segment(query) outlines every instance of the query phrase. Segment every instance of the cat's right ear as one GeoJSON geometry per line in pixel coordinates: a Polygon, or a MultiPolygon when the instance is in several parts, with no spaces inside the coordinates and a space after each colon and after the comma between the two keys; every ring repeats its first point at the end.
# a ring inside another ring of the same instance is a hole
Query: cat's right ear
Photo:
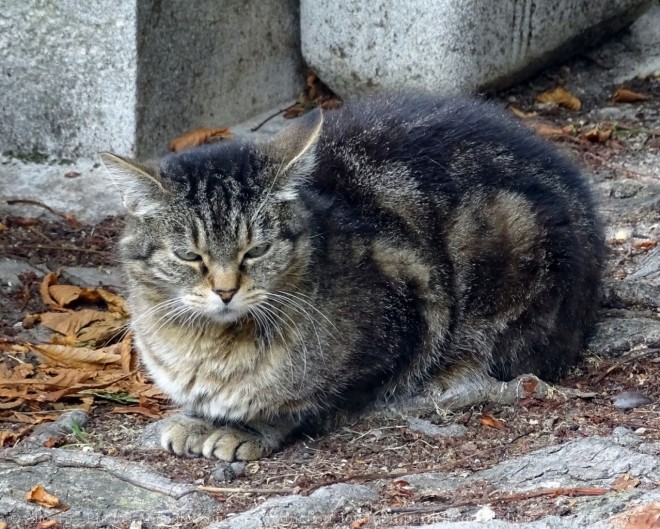
{"type": "Polygon", "coordinates": [[[314,109],[296,120],[297,122],[275,135],[265,146],[267,155],[279,164],[277,171],[274,176],[276,180],[275,185],[279,195],[283,197],[295,197],[297,187],[313,172],[316,165],[316,146],[322,131],[323,121],[323,115],[320,109],[314,109]]]}
{"type": "Polygon", "coordinates": [[[137,216],[147,216],[153,214],[161,207],[168,192],[163,185],[157,171],[153,168],[135,161],[107,152],[101,152],[99,156],[112,182],[120,191],[124,205],[130,214],[137,216]]]}

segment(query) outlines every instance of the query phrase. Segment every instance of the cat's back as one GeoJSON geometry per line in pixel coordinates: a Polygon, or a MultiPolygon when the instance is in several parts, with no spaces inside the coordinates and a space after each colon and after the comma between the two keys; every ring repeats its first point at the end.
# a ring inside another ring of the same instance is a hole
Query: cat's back
{"type": "Polygon", "coordinates": [[[505,188],[526,193],[535,190],[540,192],[567,187],[589,202],[589,195],[580,172],[551,146],[517,121],[500,105],[473,98],[424,94],[403,95],[391,94],[351,101],[337,110],[326,113],[320,148],[319,167],[325,178],[339,175],[344,185],[363,187],[369,185],[368,173],[383,165],[398,166],[400,176],[414,182],[416,188],[432,192],[438,190],[451,194],[461,194],[477,186],[489,188],[505,188]]]}

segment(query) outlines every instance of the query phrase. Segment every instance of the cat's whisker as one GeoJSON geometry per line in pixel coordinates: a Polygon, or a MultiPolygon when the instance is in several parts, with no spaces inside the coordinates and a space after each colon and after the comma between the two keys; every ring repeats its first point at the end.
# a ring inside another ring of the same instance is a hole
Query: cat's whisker
{"type": "Polygon", "coordinates": [[[312,299],[308,296],[300,292],[295,293],[283,291],[277,291],[276,294],[293,298],[303,303],[304,303],[317,313],[326,321],[330,324],[335,331],[339,333],[339,330],[333,322],[321,311],[305,298],[312,299]]]}
{"type": "Polygon", "coordinates": [[[272,322],[273,328],[276,329],[282,341],[282,346],[286,352],[289,366],[289,370],[292,382],[295,382],[295,369],[293,361],[293,356],[288,346],[289,341],[285,338],[280,325],[276,324],[280,319],[277,314],[265,305],[260,306],[255,308],[263,312],[265,317],[272,322]]]}
{"type": "Polygon", "coordinates": [[[294,301],[275,293],[270,293],[271,297],[277,300],[284,305],[289,307],[302,316],[310,321],[313,330],[317,338],[319,349],[319,357],[324,358],[322,352],[323,349],[320,336],[316,327],[317,323],[328,335],[332,336],[332,333],[319,322],[308,312],[304,308],[294,301]]]}
{"type": "Polygon", "coordinates": [[[303,365],[303,372],[301,380],[301,384],[304,382],[307,371],[307,362],[308,350],[303,335],[295,321],[286,311],[267,301],[265,301],[261,306],[269,306],[271,309],[276,311],[286,318],[290,324],[282,318],[279,320],[298,336],[302,353],[303,365]]]}

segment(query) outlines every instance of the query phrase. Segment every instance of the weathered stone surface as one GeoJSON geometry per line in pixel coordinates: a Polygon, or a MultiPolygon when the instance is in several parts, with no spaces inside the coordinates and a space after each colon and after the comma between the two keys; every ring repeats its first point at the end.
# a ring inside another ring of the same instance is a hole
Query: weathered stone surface
{"type": "Polygon", "coordinates": [[[157,525],[206,518],[210,521],[218,506],[211,498],[195,490],[194,486],[177,484],[133,462],[127,462],[96,454],[72,450],[46,449],[30,452],[14,449],[0,451],[0,519],[7,521],[10,527],[34,527],[39,519],[58,519],[65,527],[80,528],[96,528],[104,526],[117,526],[137,519],[157,525]],[[71,508],[62,513],[55,509],[48,509],[26,502],[25,495],[36,484],[43,484],[45,489],[71,508]]]}
{"type": "Polygon", "coordinates": [[[492,3],[475,0],[460,2],[369,0],[354,0],[337,3],[329,0],[301,0],[302,51],[305,59],[329,86],[342,95],[372,90],[404,90],[413,88],[440,91],[473,91],[488,86],[503,86],[541,68],[555,57],[572,53],[602,37],[631,23],[651,4],[646,0],[609,0],[597,2],[576,2],[561,0],[539,2],[510,0],[492,3]]]}
{"type": "Polygon", "coordinates": [[[70,410],[62,413],[56,421],[43,423],[37,426],[23,442],[24,443],[39,447],[43,447],[48,440],[56,440],[65,435],[74,432],[76,428],[82,429],[88,421],[88,417],[87,413],[81,410],[70,410]]]}
{"type": "Polygon", "coordinates": [[[195,127],[227,127],[293,98],[301,89],[303,74],[300,46],[299,0],[205,0],[195,2],[194,8],[182,8],[181,2],[137,2],[140,15],[138,32],[140,69],[138,73],[139,112],[138,131],[138,149],[141,155],[150,156],[162,152],[171,138],[195,127]]]}
{"type": "Polygon", "coordinates": [[[590,350],[600,355],[617,356],[639,346],[655,349],[660,348],[660,321],[630,312],[630,317],[609,317],[601,319],[596,326],[596,331],[588,346],[590,350]]]}
{"type": "Polygon", "coordinates": [[[347,484],[337,484],[320,489],[307,496],[288,496],[268,500],[256,508],[231,518],[229,520],[210,525],[207,529],[259,529],[272,527],[287,521],[295,521],[299,523],[309,523],[310,527],[316,527],[322,521],[328,519],[328,515],[347,506],[357,506],[375,501],[378,497],[377,489],[373,487],[347,484]]]}
{"type": "Polygon", "coordinates": [[[67,157],[92,153],[97,150],[109,149],[127,153],[134,149],[135,111],[137,103],[137,51],[135,43],[137,12],[134,1],[118,2],[109,0],[87,3],[70,0],[60,1],[29,0],[22,2],[3,2],[0,13],[0,151],[51,153],[67,157]]]}
{"type": "Polygon", "coordinates": [[[24,2],[4,2],[0,14],[0,152],[10,151],[33,158],[36,153],[68,158],[93,155],[97,151],[109,150],[128,155],[152,156],[165,150],[168,140],[190,128],[205,126],[228,126],[294,97],[302,85],[302,61],[300,51],[298,0],[198,1],[191,7],[178,2],[101,0],[92,4],[70,0],[29,0],[24,2]]]}
{"type": "Polygon", "coordinates": [[[9,258],[2,258],[0,261],[0,288],[5,291],[9,292],[19,287],[21,283],[19,277],[19,275],[29,272],[33,272],[36,274],[41,274],[38,270],[27,263],[20,260],[9,258]]]}
{"type": "Polygon", "coordinates": [[[61,270],[60,275],[62,283],[68,283],[80,286],[90,286],[94,287],[103,286],[111,286],[117,288],[124,285],[124,281],[118,267],[112,268],[105,268],[99,267],[95,268],[77,267],[66,267],[61,270]]]}
{"type": "MultiPolygon", "coordinates": [[[[642,481],[639,488],[590,497],[579,497],[564,517],[550,516],[537,521],[520,524],[496,519],[487,522],[489,528],[538,529],[611,528],[607,520],[611,515],[635,504],[656,501],[660,496],[660,491],[647,487],[660,478],[660,463],[657,456],[641,452],[641,439],[629,430],[619,429],[611,437],[582,439],[543,449],[501,463],[490,469],[467,475],[436,473],[417,474],[398,478],[407,481],[418,494],[449,494],[456,489],[485,482],[502,492],[521,492],[557,488],[609,488],[617,478],[626,473],[642,481]]],[[[383,482],[373,482],[366,485],[339,484],[322,488],[307,496],[290,496],[268,500],[258,507],[222,522],[210,525],[207,529],[260,529],[291,521],[312,527],[334,520],[342,520],[345,526],[360,518],[359,505],[375,500],[383,482]]],[[[443,514],[443,522],[420,526],[426,529],[474,529],[480,506],[466,509],[451,509],[443,514]]],[[[384,512],[371,515],[370,522],[377,528],[380,524],[390,526],[406,519],[406,515],[399,516],[384,512]]]]}
{"type": "Polygon", "coordinates": [[[0,156],[0,195],[4,198],[0,202],[0,214],[55,219],[45,208],[23,204],[10,205],[5,200],[16,199],[36,200],[63,214],[72,214],[83,223],[96,223],[108,216],[114,216],[123,213],[123,207],[119,194],[95,160],[91,159],[79,159],[75,163],[57,164],[41,164],[21,161],[14,158],[0,156]],[[66,177],[72,172],[80,174],[75,177],[66,177]]]}

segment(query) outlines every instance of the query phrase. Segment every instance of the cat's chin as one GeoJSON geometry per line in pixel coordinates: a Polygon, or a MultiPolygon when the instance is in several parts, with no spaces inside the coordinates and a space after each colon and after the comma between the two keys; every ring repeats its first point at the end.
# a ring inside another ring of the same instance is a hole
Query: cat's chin
{"type": "Polygon", "coordinates": [[[205,312],[204,314],[207,318],[216,323],[224,324],[228,324],[233,323],[239,320],[245,316],[246,312],[239,310],[225,309],[223,310],[218,310],[205,312]]]}

